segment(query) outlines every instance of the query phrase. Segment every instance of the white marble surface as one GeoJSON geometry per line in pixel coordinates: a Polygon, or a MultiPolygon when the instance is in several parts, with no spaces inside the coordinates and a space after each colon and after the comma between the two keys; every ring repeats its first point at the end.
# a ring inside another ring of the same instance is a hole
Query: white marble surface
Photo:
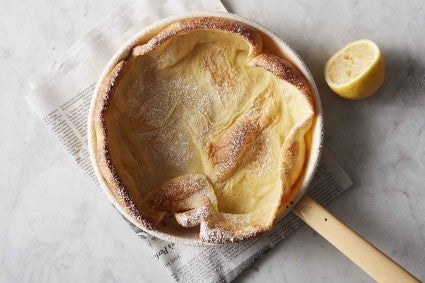
{"type": "MultiPolygon", "coordinates": [[[[422,0],[404,1],[229,1],[223,1],[229,10],[255,20],[267,26],[285,39],[304,59],[313,72],[321,93],[326,117],[326,134],[329,145],[355,183],[352,189],[332,204],[330,210],[421,279],[425,281],[425,31],[425,4],[422,0]],[[386,81],[378,94],[366,100],[354,102],[341,99],[332,94],[324,82],[322,70],[328,57],[344,44],[360,38],[370,38],[381,46],[387,61],[386,81]]],[[[70,159],[61,146],[30,110],[23,98],[29,91],[27,83],[30,77],[36,76],[78,38],[121,5],[120,1],[28,1],[14,1],[0,0],[0,120],[3,128],[0,141],[0,182],[2,194],[0,201],[0,282],[172,282],[171,278],[151,257],[150,253],[102,195],[70,159]]],[[[304,227],[268,254],[237,280],[240,282],[372,282],[369,277],[310,229],[304,227]]]]}

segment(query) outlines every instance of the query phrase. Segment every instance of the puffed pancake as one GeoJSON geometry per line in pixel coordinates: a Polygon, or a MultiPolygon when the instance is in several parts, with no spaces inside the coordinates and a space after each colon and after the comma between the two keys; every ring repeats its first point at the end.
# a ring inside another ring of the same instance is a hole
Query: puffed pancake
{"type": "Polygon", "coordinates": [[[145,229],[157,229],[171,221],[177,222],[181,229],[198,229],[200,240],[209,243],[226,243],[249,239],[271,229],[285,208],[288,198],[302,175],[308,153],[306,136],[312,125],[315,115],[311,87],[304,75],[289,61],[263,48],[262,34],[252,27],[237,21],[216,17],[195,17],[174,22],[158,32],[146,43],[135,46],[126,58],[117,63],[102,82],[96,95],[93,116],[94,142],[93,147],[98,168],[116,202],[132,219],[134,223],[145,229]]]}

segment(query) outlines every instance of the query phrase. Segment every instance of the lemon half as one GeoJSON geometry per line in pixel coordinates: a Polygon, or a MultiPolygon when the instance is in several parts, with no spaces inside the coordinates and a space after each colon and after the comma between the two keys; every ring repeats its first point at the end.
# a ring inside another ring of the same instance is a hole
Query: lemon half
{"type": "Polygon", "coordinates": [[[372,40],[358,40],[347,45],[331,57],[326,64],[325,69],[325,79],[330,88],[336,93],[343,97],[354,100],[368,97],[377,91],[384,81],[385,73],[385,63],[384,58],[378,46],[372,40]]]}

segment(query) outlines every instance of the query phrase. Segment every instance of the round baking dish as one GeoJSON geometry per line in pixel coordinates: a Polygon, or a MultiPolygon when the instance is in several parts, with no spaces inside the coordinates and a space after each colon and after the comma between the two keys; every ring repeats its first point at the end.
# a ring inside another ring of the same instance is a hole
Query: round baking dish
{"type": "MultiPolygon", "coordinates": [[[[251,26],[261,33],[264,43],[276,54],[286,59],[291,62],[304,74],[311,86],[316,112],[315,119],[311,131],[311,143],[307,155],[305,168],[295,191],[291,192],[291,198],[286,209],[280,216],[284,217],[301,198],[306,191],[311,181],[318,163],[320,156],[323,134],[323,120],[319,94],[311,74],[306,66],[299,56],[282,40],[276,35],[266,28],[248,19],[233,14],[225,13],[191,13],[185,15],[166,18],[151,25],[134,36],[121,47],[115,54],[104,69],[96,87],[94,93],[98,93],[100,84],[115,65],[129,54],[130,50],[136,45],[145,43],[159,31],[174,22],[180,20],[195,17],[219,17],[238,21],[251,26]]],[[[198,229],[192,229],[177,227],[171,224],[154,230],[147,229],[138,223],[118,204],[101,175],[94,157],[94,131],[92,122],[94,103],[93,98],[89,114],[88,130],[89,146],[89,150],[95,174],[104,192],[117,209],[124,217],[144,231],[153,236],[169,241],[192,245],[211,245],[200,240],[198,229]]]]}

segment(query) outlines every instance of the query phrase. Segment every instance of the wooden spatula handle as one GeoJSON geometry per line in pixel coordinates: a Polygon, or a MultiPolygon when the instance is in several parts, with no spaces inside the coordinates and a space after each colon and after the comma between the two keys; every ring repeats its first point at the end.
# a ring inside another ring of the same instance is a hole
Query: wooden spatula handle
{"type": "Polygon", "coordinates": [[[298,204],[294,207],[293,212],[318,233],[378,282],[421,282],[378,249],[368,242],[358,234],[340,221],[307,195],[305,195],[298,204]]]}

